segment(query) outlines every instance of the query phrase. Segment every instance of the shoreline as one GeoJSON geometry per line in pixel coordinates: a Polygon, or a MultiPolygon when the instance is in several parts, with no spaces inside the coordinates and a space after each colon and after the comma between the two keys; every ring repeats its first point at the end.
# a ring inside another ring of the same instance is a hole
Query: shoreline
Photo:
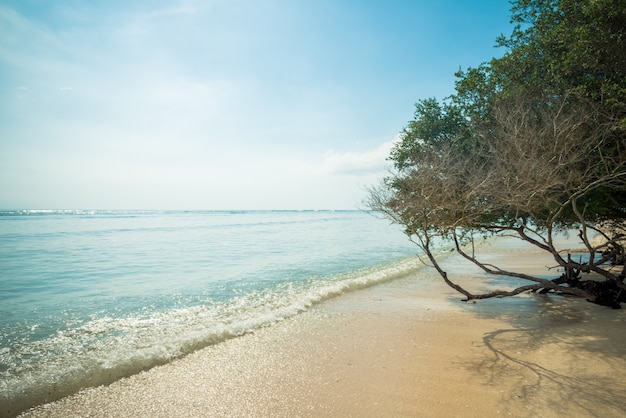
{"type": "MultiPolygon", "coordinates": [[[[626,415],[626,406],[622,402],[626,387],[620,376],[626,371],[626,337],[623,332],[626,314],[573,298],[539,295],[465,303],[459,301],[461,297],[443,283],[429,267],[407,277],[349,293],[322,303],[299,315],[240,337],[198,351],[173,362],[115,382],[110,385],[87,389],[56,402],[38,407],[21,415],[25,417],[114,416],[136,417],[265,416],[355,416],[481,417],[498,416],[534,417],[587,416],[617,417],[626,415]]],[[[521,253],[512,251],[495,257],[515,264],[529,271],[545,271],[543,260],[534,252],[521,253]]],[[[451,273],[465,281],[482,274],[452,256],[443,263],[451,273]]]]}

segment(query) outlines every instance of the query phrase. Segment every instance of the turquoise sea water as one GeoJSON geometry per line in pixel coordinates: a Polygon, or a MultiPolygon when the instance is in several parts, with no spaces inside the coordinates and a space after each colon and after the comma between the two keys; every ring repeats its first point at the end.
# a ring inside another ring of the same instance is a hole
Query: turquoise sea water
{"type": "Polygon", "coordinates": [[[296,314],[318,302],[353,290],[406,275],[421,266],[414,256],[416,249],[396,227],[370,214],[357,211],[245,211],[237,212],[117,211],[0,211],[0,395],[1,415],[8,415],[36,404],[56,399],[86,387],[106,383],[174,359],[197,349],[220,342],[296,314]]]}

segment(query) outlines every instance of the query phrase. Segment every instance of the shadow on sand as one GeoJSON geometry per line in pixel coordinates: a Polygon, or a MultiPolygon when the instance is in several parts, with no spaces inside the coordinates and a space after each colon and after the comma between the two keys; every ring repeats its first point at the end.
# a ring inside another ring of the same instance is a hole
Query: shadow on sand
{"type": "Polygon", "coordinates": [[[626,417],[626,345],[626,310],[615,310],[591,304],[581,299],[551,295],[527,295],[516,298],[487,300],[474,304],[469,302],[464,308],[482,318],[496,319],[508,323],[508,327],[487,332],[476,345],[482,347],[482,357],[470,364],[460,365],[474,372],[483,384],[495,386],[501,392],[504,410],[509,405],[516,404],[516,410],[528,410],[528,416],[626,417]]]}

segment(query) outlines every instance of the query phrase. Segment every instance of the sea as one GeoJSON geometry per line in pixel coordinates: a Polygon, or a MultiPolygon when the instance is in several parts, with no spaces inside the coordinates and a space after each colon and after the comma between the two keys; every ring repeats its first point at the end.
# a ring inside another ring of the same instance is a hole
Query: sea
{"type": "Polygon", "coordinates": [[[91,210],[21,210],[0,212],[0,416],[9,416],[35,405],[55,400],[85,388],[108,383],[171,361],[199,349],[251,332],[302,312],[323,301],[366,287],[407,276],[421,267],[416,248],[398,226],[373,213],[362,211],[113,211],[91,210]]]}

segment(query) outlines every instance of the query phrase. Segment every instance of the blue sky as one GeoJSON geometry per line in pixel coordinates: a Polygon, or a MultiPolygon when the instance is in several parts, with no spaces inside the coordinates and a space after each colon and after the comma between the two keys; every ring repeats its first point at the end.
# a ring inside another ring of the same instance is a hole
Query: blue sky
{"type": "Polygon", "coordinates": [[[364,186],[375,184],[386,172],[386,158],[392,142],[413,114],[415,101],[429,97],[443,98],[454,92],[454,72],[487,61],[503,52],[494,46],[497,35],[510,33],[509,4],[506,0],[467,1],[463,0],[190,0],[186,1],[74,0],[0,0],[0,208],[122,209],[357,209],[365,196],[364,186]]]}

